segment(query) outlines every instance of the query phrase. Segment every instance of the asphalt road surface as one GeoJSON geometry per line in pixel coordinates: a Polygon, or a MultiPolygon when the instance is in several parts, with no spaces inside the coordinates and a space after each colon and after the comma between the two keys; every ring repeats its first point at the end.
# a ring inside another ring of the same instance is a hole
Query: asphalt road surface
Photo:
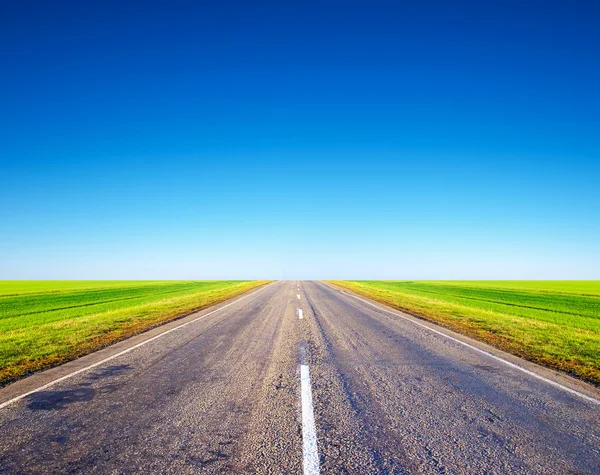
{"type": "MultiPolygon", "coordinates": [[[[0,404],[62,376],[67,378],[0,408],[0,473],[319,473],[596,473],[600,472],[600,410],[598,390],[494,351],[499,356],[591,397],[592,401],[444,336],[452,333],[401,315],[317,282],[277,282],[214,309],[204,311],[65,366],[19,382],[0,391],[0,404]]],[[[488,351],[487,347],[458,336],[461,340],[488,351]]]]}

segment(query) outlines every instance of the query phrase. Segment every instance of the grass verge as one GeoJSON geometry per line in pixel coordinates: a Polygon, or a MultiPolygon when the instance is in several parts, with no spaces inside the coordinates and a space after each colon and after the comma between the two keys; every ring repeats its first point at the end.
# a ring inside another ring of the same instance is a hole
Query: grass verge
{"type": "Polygon", "coordinates": [[[328,281],[333,284],[414,315],[452,329],[539,364],[559,370],[600,386],[600,281],[328,281]]]}
{"type": "Polygon", "coordinates": [[[37,371],[58,365],[172,320],[221,302],[264,284],[269,281],[0,281],[0,386],[37,371]]]}

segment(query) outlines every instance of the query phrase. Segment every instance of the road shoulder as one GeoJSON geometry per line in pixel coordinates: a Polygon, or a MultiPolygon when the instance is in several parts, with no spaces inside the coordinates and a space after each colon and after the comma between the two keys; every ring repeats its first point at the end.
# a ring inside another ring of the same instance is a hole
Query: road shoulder
{"type": "Polygon", "coordinates": [[[381,311],[404,319],[422,327],[426,327],[434,332],[443,334],[449,338],[462,342],[466,347],[471,346],[481,352],[488,353],[494,357],[519,367],[540,377],[551,381],[596,400],[600,405],[600,389],[591,384],[571,376],[565,373],[554,370],[529,361],[488,344],[452,330],[421,317],[404,312],[355,292],[348,289],[339,287],[324,281],[319,281],[324,285],[355,300],[361,301],[381,311]]]}
{"type": "Polygon", "coordinates": [[[43,371],[34,373],[24,378],[18,380],[0,389],[0,409],[17,398],[21,398],[31,393],[86,370],[98,366],[104,362],[131,350],[172,331],[180,327],[185,326],[197,320],[208,316],[239,301],[243,300],[273,285],[272,282],[259,287],[254,288],[212,306],[207,307],[199,311],[180,317],[89,354],[63,364],[43,371]]]}

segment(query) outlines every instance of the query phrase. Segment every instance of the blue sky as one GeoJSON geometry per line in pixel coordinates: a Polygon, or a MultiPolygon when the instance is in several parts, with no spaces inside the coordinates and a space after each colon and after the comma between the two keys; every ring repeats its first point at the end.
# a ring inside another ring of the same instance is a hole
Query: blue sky
{"type": "Polygon", "coordinates": [[[600,5],[596,2],[412,2],[267,2],[96,2],[23,2],[4,4],[0,20],[0,278],[292,278],[393,278],[404,279],[501,278],[600,278],[600,55],[600,5]]]}

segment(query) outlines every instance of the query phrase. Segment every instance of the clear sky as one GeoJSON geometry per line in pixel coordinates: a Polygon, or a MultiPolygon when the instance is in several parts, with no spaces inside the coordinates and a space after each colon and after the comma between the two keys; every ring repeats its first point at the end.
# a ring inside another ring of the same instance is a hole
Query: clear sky
{"type": "Polygon", "coordinates": [[[0,14],[0,278],[276,278],[386,278],[409,279],[474,278],[600,278],[600,1],[359,2],[322,0],[318,2],[113,2],[2,2],[0,14]]]}

